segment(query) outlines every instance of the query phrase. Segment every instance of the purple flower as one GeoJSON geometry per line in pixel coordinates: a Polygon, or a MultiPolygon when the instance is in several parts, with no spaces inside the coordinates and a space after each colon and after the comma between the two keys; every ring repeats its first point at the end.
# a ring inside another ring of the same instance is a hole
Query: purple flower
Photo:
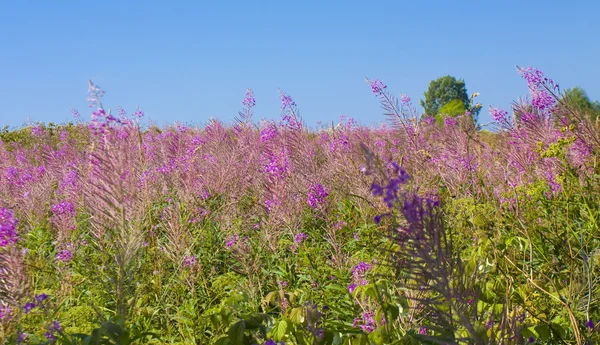
{"type": "Polygon", "coordinates": [[[68,249],[63,249],[65,250],[61,250],[58,254],[57,252],[56,259],[58,260],[66,263],[72,260],[72,252],[68,249]]]}
{"type": "Polygon", "coordinates": [[[316,208],[320,205],[324,204],[326,202],[326,198],[329,194],[329,190],[320,184],[314,184],[310,186],[307,197],[307,202],[311,208],[316,208]]]}
{"type": "Polygon", "coordinates": [[[348,287],[347,287],[349,292],[352,293],[353,293],[358,285],[355,283],[350,283],[352,284],[348,285],[348,287]]]}
{"type": "Polygon", "coordinates": [[[53,213],[58,216],[62,215],[66,215],[71,216],[75,214],[75,210],[74,206],[71,202],[67,201],[62,201],[57,204],[53,204],[51,207],[53,213]]]}
{"type": "Polygon", "coordinates": [[[261,130],[260,132],[261,142],[265,143],[270,141],[277,136],[277,130],[274,125],[269,125],[261,130]]]}
{"type": "Polygon", "coordinates": [[[408,95],[404,94],[401,94],[401,97],[400,97],[402,105],[406,106],[410,105],[411,101],[411,99],[408,95]]]}
{"type": "Polygon", "coordinates": [[[48,339],[49,342],[53,342],[57,339],[56,338],[53,333],[54,332],[48,331],[44,333],[44,335],[46,339],[48,339]]]}
{"type": "Polygon", "coordinates": [[[136,110],[133,114],[134,117],[138,119],[139,119],[144,116],[144,112],[138,107],[140,106],[136,106],[136,110]]]}
{"type": "Polygon", "coordinates": [[[375,95],[380,95],[387,86],[383,84],[380,80],[376,79],[370,82],[372,90],[375,95]]]}
{"type": "Polygon", "coordinates": [[[44,131],[42,127],[40,126],[33,126],[31,130],[32,135],[36,137],[41,137],[44,133],[44,131]]]}
{"type": "Polygon", "coordinates": [[[458,122],[456,118],[449,116],[444,118],[444,127],[447,128],[453,127],[457,125],[458,122]]]}
{"type": "Polygon", "coordinates": [[[540,87],[545,80],[544,74],[539,69],[535,68],[528,66],[529,67],[519,68],[518,73],[527,81],[528,85],[531,89],[536,89],[540,87]]]}
{"type": "Polygon", "coordinates": [[[532,336],[531,335],[528,339],[528,343],[533,343],[535,342],[535,338],[532,336]]]}
{"type": "Polygon", "coordinates": [[[8,245],[17,242],[18,238],[17,228],[18,220],[14,216],[14,214],[12,210],[5,208],[0,208],[0,248],[8,245]]]}
{"type": "Polygon", "coordinates": [[[193,266],[198,262],[197,258],[193,255],[186,257],[183,265],[189,267],[193,266]]]}
{"type": "Polygon", "coordinates": [[[51,329],[55,331],[60,331],[62,329],[60,324],[59,321],[54,320],[52,324],[51,329]]]}
{"type": "Polygon", "coordinates": [[[244,99],[242,103],[245,106],[249,108],[255,106],[255,101],[254,94],[252,90],[253,89],[248,88],[244,99]]]}
{"type": "Polygon", "coordinates": [[[282,109],[286,109],[296,105],[296,103],[292,100],[291,96],[287,95],[286,95],[282,93],[281,95],[282,109]]]}
{"type": "Polygon", "coordinates": [[[16,339],[16,344],[20,344],[24,342],[28,335],[27,333],[22,332],[20,333],[19,333],[16,339]]]}
{"type": "Polygon", "coordinates": [[[308,237],[305,233],[301,232],[302,233],[297,234],[294,239],[294,243],[297,244],[301,243],[304,240],[308,239],[308,237]]]}
{"type": "Polygon", "coordinates": [[[499,123],[503,123],[507,121],[507,117],[508,113],[505,110],[493,107],[490,107],[489,110],[491,116],[495,122],[499,123]]]}
{"type": "Polygon", "coordinates": [[[37,306],[32,302],[28,302],[24,305],[23,309],[25,314],[28,314],[31,310],[35,308],[37,306]]]}
{"type": "Polygon", "coordinates": [[[41,294],[36,296],[35,299],[37,303],[41,303],[42,302],[48,298],[48,295],[44,293],[41,294]]]}
{"type": "Polygon", "coordinates": [[[590,320],[587,321],[586,326],[591,329],[594,329],[595,325],[594,321],[590,319],[590,320]]]}
{"type": "Polygon", "coordinates": [[[418,333],[422,335],[426,335],[427,333],[427,329],[426,327],[422,327],[420,328],[418,333]]]}
{"type": "Polygon", "coordinates": [[[229,249],[237,243],[239,239],[239,235],[235,235],[230,237],[226,240],[226,245],[227,249],[229,249]]]}
{"type": "Polygon", "coordinates": [[[352,273],[354,277],[361,277],[372,268],[372,265],[367,263],[363,261],[364,262],[361,262],[352,269],[352,273]]]}
{"type": "Polygon", "coordinates": [[[552,110],[556,102],[554,98],[544,90],[537,90],[531,92],[532,96],[532,100],[531,102],[534,107],[540,110],[552,110]]]}
{"type": "Polygon", "coordinates": [[[370,188],[373,195],[375,196],[379,196],[383,195],[383,189],[379,184],[373,183],[372,182],[371,188],[370,188]]]}

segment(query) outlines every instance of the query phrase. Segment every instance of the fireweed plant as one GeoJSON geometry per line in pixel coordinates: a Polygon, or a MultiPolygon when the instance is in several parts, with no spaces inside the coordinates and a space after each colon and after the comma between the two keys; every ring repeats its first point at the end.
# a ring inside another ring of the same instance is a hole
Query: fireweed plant
{"type": "Polygon", "coordinates": [[[310,130],[305,126],[293,98],[279,89],[281,117],[280,121],[255,120],[253,90],[246,90],[241,111],[232,126],[213,119],[203,126],[177,124],[167,127],[141,124],[144,114],[139,107],[130,115],[118,106],[115,114],[101,104],[104,91],[90,81],[88,101],[93,110],[88,124],[73,110],[77,123],[62,125],[40,123],[18,129],[0,131],[0,342],[7,344],[270,344],[591,344],[599,342],[600,200],[598,158],[600,125],[572,106],[556,83],[534,68],[517,68],[527,84],[531,95],[514,103],[509,111],[490,107],[493,123],[480,127],[472,117],[477,92],[464,116],[444,118],[443,123],[418,113],[407,95],[394,96],[381,80],[365,80],[391,122],[377,127],[366,127],[343,115],[338,125],[310,130]],[[494,125],[494,133],[483,129],[494,125]]]}

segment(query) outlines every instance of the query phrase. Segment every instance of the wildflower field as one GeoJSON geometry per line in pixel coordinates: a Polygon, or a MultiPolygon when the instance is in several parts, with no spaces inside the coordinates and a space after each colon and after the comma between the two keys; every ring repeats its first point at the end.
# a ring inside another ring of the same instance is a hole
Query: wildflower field
{"type": "Polygon", "coordinates": [[[339,125],[309,130],[292,98],[281,91],[282,113],[280,121],[255,121],[253,91],[248,90],[236,123],[229,125],[214,119],[201,128],[178,125],[163,128],[140,125],[141,109],[128,116],[122,108],[113,113],[101,105],[102,91],[90,82],[91,121],[61,125],[43,124],[0,132],[0,341],[5,344],[291,344],[595,344],[600,342],[600,167],[600,123],[562,97],[559,86],[532,67],[517,70],[529,85],[530,97],[514,103],[510,111],[490,107],[495,130],[489,132],[473,121],[474,99],[465,115],[445,118],[441,123],[418,113],[407,96],[396,97],[380,80],[366,80],[376,102],[380,102],[390,124],[370,128],[344,117],[339,125]]]}

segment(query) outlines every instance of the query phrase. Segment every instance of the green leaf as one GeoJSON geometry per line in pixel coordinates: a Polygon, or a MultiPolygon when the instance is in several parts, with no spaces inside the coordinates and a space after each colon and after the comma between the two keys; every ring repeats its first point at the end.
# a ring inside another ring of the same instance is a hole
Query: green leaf
{"type": "Polygon", "coordinates": [[[246,327],[246,323],[245,320],[240,320],[231,326],[228,331],[228,335],[230,340],[232,344],[243,344],[245,336],[246,327]]]}
{"type": "Polygon", "coordinates": [[[279,341],[283,340],[285,336],[287,331],[288,325],[287,321],[283,320],[278,320],[275,324],[271,332],[272,336],[275,341],[279,341]]]}

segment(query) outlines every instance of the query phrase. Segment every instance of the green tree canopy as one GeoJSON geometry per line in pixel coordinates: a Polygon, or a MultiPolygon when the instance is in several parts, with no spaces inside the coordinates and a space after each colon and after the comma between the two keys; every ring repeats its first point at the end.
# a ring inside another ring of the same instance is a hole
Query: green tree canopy
{"type": "Polygon", "coordinates": [[[443,106],[435,116],[437,124],[443,124],[444,118],[449,117],[456,117],[465,114],[467,109],[465,105],[462,100],[458,99],[454,99],[443,106]]]}
{"type": "Polygon", "coordinates": [[[583,116],[588,116],[595,121],[600,115],[600,104],[598,101],[592,102],[585,91],[579,87],[575,87],[570,89],[565,90],[562,100],[572,109],[577,112],[581,112],[583,116]]]}
{"type": "MultiPolygon", "coordinates": [[[[430,82],[428,89],[424,94],[424,100],[419,101],[423,107],[427,116],[435,116],[439,114],[441,109],[447,104],[458,99],[463,105],[465,110],[470,108],[470,100],[466,88],[464,80],[456,78],[450,75],[446,75],[430,82]]],[[[473,115],[475,119],[479,113],[480,109],[473,109],[473,115]]],[[[451,106],[456,110],[456,105],[451,106]]]]}

